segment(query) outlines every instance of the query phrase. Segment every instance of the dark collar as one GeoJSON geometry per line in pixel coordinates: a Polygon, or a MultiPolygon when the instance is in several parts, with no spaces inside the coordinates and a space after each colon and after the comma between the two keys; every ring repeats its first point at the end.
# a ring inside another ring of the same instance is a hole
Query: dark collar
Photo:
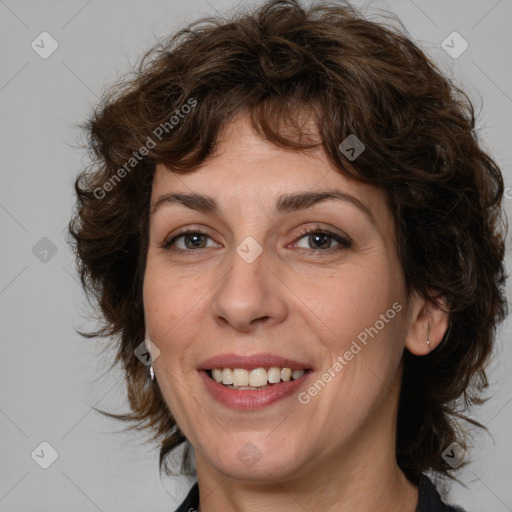
{"type": "Polygon", "coordinates": [[[442,500],[437,490],[432,482],[426,475],[422,474],[420,477],[418,488],[419,491],[418,504],[415,512],[464,512],[463,509],[445,504],[442,500]]]}
{"type": "Polygon", "coordinates": [[[197,512],[199,505],[199,490],[198,483],[196,482],[191,488],[188,494],[185,499],[181,504],[174,512],[197,512]]]}
{"type": "MultiPolygon", "coordinates": [[[[461,508],[457,508],[446,504],[442,501],[440,495],[431,481],[427,476],[422,474],[419,481],[418,488],[419,495],[417,508],[415,512],[464,512],[461,508]]],[[[199,506],[199,489],[197,481],[191,488],[187,496],[175,512],[196,512],[199,506]]]]}

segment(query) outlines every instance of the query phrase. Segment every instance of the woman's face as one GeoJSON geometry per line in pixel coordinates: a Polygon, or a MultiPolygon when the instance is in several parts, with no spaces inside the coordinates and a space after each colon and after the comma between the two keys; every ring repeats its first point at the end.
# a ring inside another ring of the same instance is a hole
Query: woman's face
{"type": "Polygon", "coordinates": [[[341,457],[377,457],[368,452],[379,446],[393,450],[395,416],[400,382],[400,362],[411,320],[405,301],[402,271],[397,255],[392,219],[381,190],[348,178],[335,171],[322,151],[306,153],[278,148],[257,137],[243,116],[229,125],[216,156],[189,174],[175,174],[159,164],[153,182],[149,245],[143,292],[147,331],[161,352],[154,364],[157,381],[181,430],[193,445],[198,467],[245,479],[284,479],[339,463],[341,457]],[[235,389],[213,379],[208,370],[216,370],[212,376],[244,385],[248,377],[256,389],[235,389]],[[289,371],[282,368],[307,371],[288,380],[289,371]],[[266,377],[272,385],[260,389],[266,377]]]}

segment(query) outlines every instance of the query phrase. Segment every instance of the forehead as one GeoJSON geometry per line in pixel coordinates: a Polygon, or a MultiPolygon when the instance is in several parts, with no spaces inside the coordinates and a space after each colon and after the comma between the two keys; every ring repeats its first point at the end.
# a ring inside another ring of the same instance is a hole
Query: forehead
{"type": "Polygon", "coordinates": [[[372,185],[363,183],[341,173],[330,161],[321,146],[314,150],[302,151],[278,147],[263,139],[255,133],[247,117],[243,116],[229,123],[221,134],[215,154],[206,161],[196,170],[185,173],[176,173],[161,163],[157,165],[153,185],[152,204],[154,205],[161,195],[175,192],[186,194],[195,193],[214,197],[221,210],[225,210],[226,214],[237,215],[248,209],[252,203],[261,208],[274,208],[278,198],[285,194],[333,190],[352,196],[369,210],[383,232],[391,229],[391,217],[383,191],[372,185]]]}

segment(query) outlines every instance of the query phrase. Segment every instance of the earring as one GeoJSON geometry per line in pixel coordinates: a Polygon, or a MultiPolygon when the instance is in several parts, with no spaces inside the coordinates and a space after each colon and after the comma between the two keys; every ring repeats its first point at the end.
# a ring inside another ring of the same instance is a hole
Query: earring
{"type": "Polygon", "coordinates": [[[149,336],[149,334],[148,333],[145,340],[144,340],[149,356],[151,360],[151,363],[148,368],[148,376],[150,381],[153,382],[155,378],[155,374],[153,366],[153,358],[151,352],[151,340],[149,336]]]}

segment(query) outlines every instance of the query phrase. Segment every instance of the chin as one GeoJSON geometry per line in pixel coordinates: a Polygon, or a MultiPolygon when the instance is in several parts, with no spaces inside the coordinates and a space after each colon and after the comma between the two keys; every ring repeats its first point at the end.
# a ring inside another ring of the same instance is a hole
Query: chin
{"type": "Polygon", "coordinates": [[[283,458],[281,453],[280,460],[269,460],[264,456],[260,459],[242,463],[235,454],[235,457],[219,461],[218,470],[234,479],[257,484],[268,484],[269,482],[284,481],[292,477],[299,469],[299,462],[287,457],[283,458]]]}
{"type": "Polygon", "coordinates": [[[299,450],[299,446],[295,447],[291,445],[288,438],[285,445],[282,439],[272,439],[268,431],[254,434],[245,432],[243,435],[233,434],[229,443],[222,443],[225,448],[209,457],[210,463],[214,465],[218,471],[235,479],[257,483],[266,483],[277,480],[281,481],[290,478],[302,468],[306,462],[304,447],[299,450]]]}

